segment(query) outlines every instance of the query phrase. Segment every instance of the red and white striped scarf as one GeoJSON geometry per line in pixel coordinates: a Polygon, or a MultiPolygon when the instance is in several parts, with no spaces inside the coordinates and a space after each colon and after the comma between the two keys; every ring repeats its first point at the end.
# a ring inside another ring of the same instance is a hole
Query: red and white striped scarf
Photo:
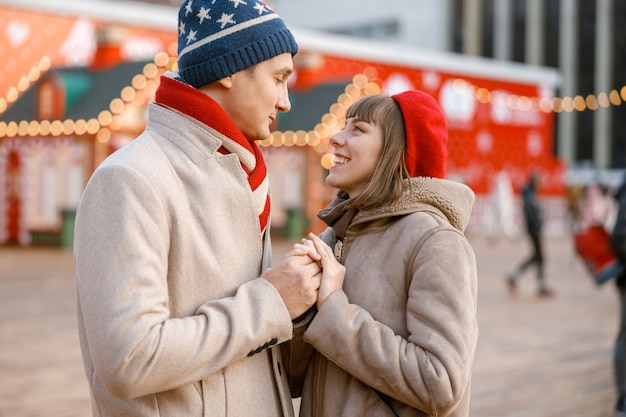
{"type": "Polygon", "coordinates": [[[259,146],[254,142],[249,142],[232,120],[216,102],[200,91],[166,75],[162,75],[156,94],[156,102],[172,108],[197,120],[221,133],[220,137],[222,144],[218,151],[223,154],[233,153],[238,156],[243,170],[247,177],[253,196],[256,211],[259,217],[261,235],[265,231],[268,221],[270,210],[269,183],[265,162],[259,146]]]}

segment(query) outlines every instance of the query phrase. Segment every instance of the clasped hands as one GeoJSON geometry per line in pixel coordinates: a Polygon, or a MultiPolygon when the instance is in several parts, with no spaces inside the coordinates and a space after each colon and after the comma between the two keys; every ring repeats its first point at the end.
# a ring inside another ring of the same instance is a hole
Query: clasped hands
{"type": "Polygon", "coordinates": [[[318,310],[330,294],[342,287],[345,273],[345,267],[337,261],[333,255],[332,249],[317,236],[310,232],[307,238],[303,238],[300,243],[296,243],[292,249],[278,265],[264,272],[262,276],[276,287],[293,320],[303,314],[315,303],[318,310]]]}

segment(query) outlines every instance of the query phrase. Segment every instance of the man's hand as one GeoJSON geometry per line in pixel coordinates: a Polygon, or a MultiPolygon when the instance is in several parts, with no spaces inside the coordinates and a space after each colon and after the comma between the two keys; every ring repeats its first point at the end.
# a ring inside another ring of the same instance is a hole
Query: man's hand
{"type": "Polygon", "coordinates": [[[305,313],[317,300],[317,292],[320,286],[321,280],[321,269],[316,260],[308,255],[309,251],[300,249],[294,249],[277,265],[261,274],[261,277],[265,279],[275,286],[283,300],[290,314],[292,320],[305,313]]]}

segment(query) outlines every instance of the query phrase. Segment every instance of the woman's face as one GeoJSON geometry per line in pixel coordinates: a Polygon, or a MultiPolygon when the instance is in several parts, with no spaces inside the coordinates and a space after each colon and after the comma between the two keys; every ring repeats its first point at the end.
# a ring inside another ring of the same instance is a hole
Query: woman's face
{"type": "Polygon", "coordinates": [[[357,195],[364,191],[372,177],[377,164],[382,154],[383,146],[383,134],[382,129],[379,125],[371,124],[356,118],[349,118],[345,128],[330,138],[330,142],[334,148],[334,162],[326,179],[327,185],[345,191],[352,197],[357,195]]]}

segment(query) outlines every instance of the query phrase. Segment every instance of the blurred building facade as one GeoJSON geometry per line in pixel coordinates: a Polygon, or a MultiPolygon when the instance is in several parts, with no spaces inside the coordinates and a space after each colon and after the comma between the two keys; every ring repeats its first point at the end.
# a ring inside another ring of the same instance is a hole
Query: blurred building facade
{"type": "MultiPolygon", "coordinates": [[[[554,20],[567,0],[540,2],[538,22],[544,22],[544,30],[516,20],[518,13],[529,14],[529,9],[511,0],[434,1],[422,0],[375,2],[368,1],[331,3],[326,1],[275,0],[268,2],[287,20],[301,46],[290,91],[293,111],[280,116],[271,138],[261,144],[272,176],[273,226],[293,237],[301,236],[307,228],[321,227],[315,215],[334,195],[323,183],[328,161],[328,137],[342,124],[341,117],[349,103],[361,95],[379,91],[393,93],[409,88],[423,89],[438,99],[449,122],[450,142],[449,175],[470,185],[478,194],[472,229],[479,231],[485,218],[489,218],[489,190],[496,173],[506,171],[516,189],[530,170],[537,169],[544,174],[550,230],[562,234],[565,206],[563,183],[567,166],[588,158],[597,162],[597,167],[619,167],[621,138],[602,142],[601,152],[610,151],[610,165],[602,165],[595,154],[587,155],[579,144],[584,120],[615,124],[620,118],[612,117],[626,98],[626,90],[615,90],[604,98],[613,105],[601,106],[601,94],[595,95],[596,111],[590,95],[580,98],[561,97],[572,77],[560,68],[559,42],[554,42],[554,20]],[[506,25],[496,25],[494,15],[511,17],[506,25]],[[539,33],[531,39],[518,33],[539,33]],[[506,2],[511,8],[494,10],[506,2]]],[[[151,100],[161,72],[175,68],[176,12],[180,1],[125,2],[113,0],[66,0],[55,4],[41,0],[24,0],[18,5],[0,0],[0,26],[5,27],[0,49],[0,128],[0,243],[29,244],[37,231],[58,231],[65,223],[62,212],[71,213],[91,172],[107,154],[128,142],[144,127],[146,102],[151,100]],[[106,39],[116,39],[114,48],[106,39]]]]}
{"type": "Polygon", "coordinates": [[[587,160],[597,169],[626,168],[626,106],[621,104],[626,98],[626,2],[610,0],[387,0],[383,2],[371,0],[347,0],[339,2],[332,0],[273,0],[274,7],[288,23],[295,26],[381,40],[429,49],[452,51],[469,55],[557,68],[561,73],[563,81],[558,96],[571,98],[563,102],[563,109],[557,116],[558,124],[555,134],[555,152],[567,163],[574,164],[587,160]]]}
{"type": "MultiPolygon", "coordinates": [[[[596,169],[626,168],[626,106],[620,105],[626,98],[626,2],[613,0],[389,0],[383,2],[374,0],[315,0],[267,0],[290,25],[352,36],[374,39],[424,48],[557,68],[562,74],[563,82],[558,94],[562,97],[569,97],[559,115],[555,135],[555,153],[569,164],[589,163],[596,169]]],[[[164,4],[179,6],[183,0],[142,0],[147,3],[164,4]]]]}

